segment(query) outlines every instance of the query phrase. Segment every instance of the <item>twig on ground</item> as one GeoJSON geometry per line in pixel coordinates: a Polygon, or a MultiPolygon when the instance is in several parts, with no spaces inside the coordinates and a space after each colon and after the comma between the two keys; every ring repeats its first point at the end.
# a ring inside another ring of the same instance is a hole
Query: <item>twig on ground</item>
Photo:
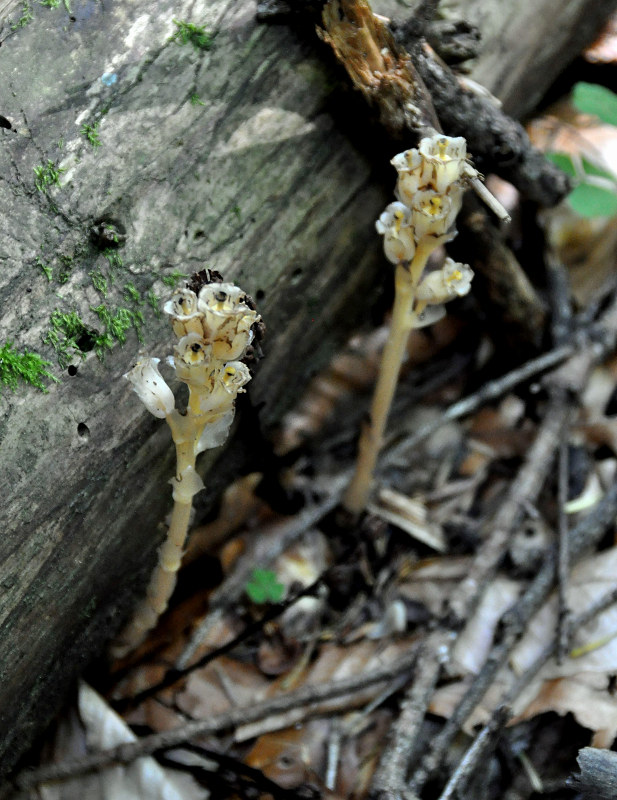
{"type": "Polygon", "coordinates": [[[419,735],[433,691],[435,687],[443,665],[449,654],[449,640],[453,638],[452,634],[440,632],[432,633],[418,655],[418,665],[414,679],[401,704],[400,714],[392,726],[378,766],[373,777],[369,797],[373,800],[394,800],[402,795],[405,789],[407,772],[413,752],[417,745],[419,735]]]}
{"type": "Polygon", "coordinates": [[[567,646],[570,636],[570,614],[567,602],[567,588],[569,579],[570,567],[568,529],[568,520],[565,507],[568,497],[568,475],[569,471],[568,444],[565,440],[560,444],[558,463],[558,485],[557,489],[558,515],[558,635],[559,644],[557,655],[558,663],[562,662],[566,654],[567,646]]]}
{"type": "Polygon", "coordinates": [[[511,484],[507,497],[500,507],[491,525],[492,531],[480,546],[467,576],[459,586],[449,605],[449,610],[455,625],[459,626],[467,619],[475,604],[479,593],[492,577],[504,557],[513,530],[521,522],[526,504],[534,504],[549,472],[565,426],[569,417],[569,407],[562,399],[549,403],[542,424],[521,468],[511,484]]]}
{"type": "MultiPolygon", "coordinates": [[[[501,699],[500,704],[492,713],[488,721],[477,735],[448,782],[438,800],[450,800],[455,790],[470,777],[475,767],[486,754],[494,739],[493,734],[504,726],[512,717],[512,704],[535,676],[550,657],[558,654],[562,644],[560,631],[554,639],[514,683],[501,699]]],[[[607,608],[617,603],[617,590],[612,590],[601,597],[584,612],[572,619],[569,630],[570,640],[575,632],[607,608]]]]}
{"type": "Polygon", "coordinates": [[[495,735],[499,733],[507,721],[509,713],[505,706],[500,706],[492,716],[490,722],[484,726],[457,766],[438,800],[450,800],[454,797],[458,787],[469,779],[477,765],[486,752],[492,745],[495,739],[495,735]]]}
{"type": "Polygon", "coordinates": [[[581,793],[586,800],[613,800],[617,795],[617,753],[590,747],[580,749],[577,760],[582,774],[574,776],[568,782],[569,786],[581,793]]]}
{"type": "MultiPolygon", "coordinates": [[[[440,733],[433,741],[429,751],[412,777],[411,789],[418,794],[426,781],[437,769],[458,731],[489,688],[497,672],[506,661],[512,649],[533,615],[546,600],[555,582],[558,565],[557,555],[553,550],[547,556],[541,568],[518,602],[502,617],[503,634],[499,643],[492,650],[481,670],[474,678],[470,687],[440,733]]],[[[617,483],[611,488],[589,515],[568,532],[570,559],[572,564],[581,557],[583,553],[598,543],[617,514],[617,483]]]]}
{"type": "Polygon", "coordinates": [[[211,596],[209,614],[197,628],[175,664],[178,670],[186,669],[194,655],[206,639],[208,634],[223,612],[239,600],[256,564],[265,567],[269,566],[310,528],[315,525],[336,507],[343,491],[349,480],[350,470],[332,478],[328,495],[323,501],[307,507],[292,518],[276,524],[265,530],[254,531],[246,550],[239,559],[231,573],[211,596]]]}
{"type": "Polygon", "coordinates": [[[518,385],[562,363],[576,351],[574,345],[562,345],[520,366],[501,377],[486,383],[476,392],[448,407],[439,418],[419,428],[399,445],[389,450],[388,457],[394,459],[399,447],[407,449],[415,447],[446,424],[473,413],[487,403],[502,396],[518,385]]]}
{"type": "Polygon", "coordinates": [[[169,749],[198,738],[207,736],[297,708],[310,707],[330,699],[357,692],[380,683],[385,683],[397,679],[399,675],[411,671],[417,657],[415,649],[390,665],[379,669],[370,674],[363,674],[317,686],[305,686],[298,690],[247,706],[233,708],[228,711],[205,720],[195,721],[168,731],[150,735],[133,742],[98,752],[79,759],[71,759],[52,765],[24,770],[16,775],[11,783],[2,788],[6,794],[0,793],[0,797],[7,797],[13,789],[28,790],[42,783],[84,775],[111,765],[129,763],[140,757],[169,749]]]}

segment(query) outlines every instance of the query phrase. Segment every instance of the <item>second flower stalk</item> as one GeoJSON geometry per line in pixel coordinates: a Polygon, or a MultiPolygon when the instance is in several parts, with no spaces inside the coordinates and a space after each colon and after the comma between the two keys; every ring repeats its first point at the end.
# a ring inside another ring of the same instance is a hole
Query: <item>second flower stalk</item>
{"type": "Polygon", "coordinates": [[[468,164],[465,139],[436,135],[422,139],[418,147],[397,155],[391,162],[399,173],[395,193],[397,201],[388,205],[376,224],[377,232],[384,236],[384,251],[387,259],[395,265],[395,296],[391,319],[389,336],[384,349],[370,411],[370,420],[361,430],[355,474],[342,500],[343,507],[355,517],[365,509],[370,493],[373,476],[410,331],[433,323],[445,315],[444,303],[469,292],[473,272],[469,266],[446,258],[440,270],[426,272],[431,253],[456,236],[455,223],[467,182],[478,178],[478,173],[468,164]]]}

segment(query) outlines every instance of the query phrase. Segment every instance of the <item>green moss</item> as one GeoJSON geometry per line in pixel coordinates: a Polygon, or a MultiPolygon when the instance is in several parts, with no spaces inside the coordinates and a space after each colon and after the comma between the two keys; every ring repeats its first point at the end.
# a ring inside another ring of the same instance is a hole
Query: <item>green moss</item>
{"type": "Polygon", "coordinates": [[[9,387],[13,392],[21,381],[39,389],[44,392],[48,391],[43,380],[59,381],[46,368],[52,365],[39,355],[33,352],[26,350],[19,352],[14,348],[12,342],[6,342],[0,349],[0,384],[9,387]]]}
{"type": "Polygon", "coordinates": [[[140,293],[133,283],[130,282],[124,285],[124,296],[127,301],[135,304],[136,305],[143,305],[140,293]]]}
{"type": "Polygon", "coordinates": [[[144,340],[141,331],[144,324],[144,318],[142,312],[121,307],[118,308],[113,311],[104,304],[97,306],[91,306],[91,309],[98,317],[105,326],[105,333],[123,345],[126,341],[126,332],[132,328],[134,329],[140,342],[144,340]]]}
{"type": "Polygon", "coordinates": [[[108,283],[107,279],[99,269],[93,270],[88,273],[92,281],[94,288],[102,294],[106,299],[108,292],[108,283]]]}
{"type": "Polygon", "coordinates": [[[110,267],[110,269],[120,269],[124,266],[123,261],[119,253],[114,248],[110,247],[111,248],[106,248],[103,252],[103,256],[107,259],[110,267]]]}
{"type": "Polygon", "coordinates": [[[82,134],[94,148],[101,146],[101,142],[99,137],[98,130],[100,123],[101,122],[97,122],[91,125],[89,124],[84,124],[80,129],[80,134],[82,134]]]}
{"type": "Polygon", "coordinates": [[[156,295],[152,289],[150,289],[147,294],[146,297],[148,303],[157,318],[161,318],[161,311],[159,307],[159,299],[156,295]]]}
{"type": "Polygon", "coordinates": [[[162,282],[167,286],[171,288],[175,288],[179,280],[189,277],[186,274],[176,270],[166,276],[162,277],[162,282]]]}
{"type": "Polygon", "coordinates": [[[205,106],[205,103],[202,101],[197,93],[193,93],[190,98],[190,103],[195,106],[199,105],[200,106],[205,106]]]}
{"type": "Polygon", "coordinates": [[[98,332],[94,331],[87,326],[76,311],[62,312],[58,308],[51,313],[49,329],[42,341],[54,348],[60,367],[66,367],[74,356],[85,358],[87,352],[93,349],[98,332]]]}
{"type": "Polygon", "coordinates": [[[22,5],[22,11],[21,15],[19,19],[16,23],[11,24],[11,30],[15,31],[19,28],[25,27],[30,22],[35,18],[32,13],[32,9],[28,0],[25,0],[22,5]]]}
{"type": "Polygon", "coordinates": [[[60,6],[60,0],[38,0],[39,4],[42,6],[49,8],[56,8],[60,6]]]}
{"type": "Polygon", "coordinates": [[[197,50],[209,50],[213,45],[215,34],[206,30],[205,26],[201,26],[185,21],[173,19],[173,23],[178,27],[173,35],[169,37],[169,41],[175,42],[180,45],[190,44],[197,50]]]}
{"type": "Polygon", "coordinates": [[[67,170],[57,167],[56,165],[52,160],[48,160],[46,164],[42,164],[33,168],[35,175],[35,185],[38,191],[45,193],[48,187],[54,185],[60,185],[60,174],[67,170]]]}
{"type": "Polygon", "coordinates": [[[48,282],[51,282],[53,278],[53,272],[51,267],[43,262],[43,260],[39,257],[37,257],[35,262],[37,266],[41,269],[47,278],[48,282]]]}

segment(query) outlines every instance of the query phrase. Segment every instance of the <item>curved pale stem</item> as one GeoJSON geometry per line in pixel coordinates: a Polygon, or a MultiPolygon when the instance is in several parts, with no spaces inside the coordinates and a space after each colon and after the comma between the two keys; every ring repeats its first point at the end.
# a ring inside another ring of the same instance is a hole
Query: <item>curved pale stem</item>
{"type": "Polygon", "coordinates": [[[370,494],[375,467],[382,444],[388,416],[396,388],[401,367],[405,357],[409,334],[420,310],[413,307],[416,288],[430,255],[441,242],[433,237],[424,237],[418,245],[414,258],[407,266],[399,262],[395,269],[395,295],[388,339],[384,348],[370,411],[370,419],[363,427],[360,435],[355,473],[342,499],[342,506],[353,515],[359,515],[365,508],[370,494]]]}

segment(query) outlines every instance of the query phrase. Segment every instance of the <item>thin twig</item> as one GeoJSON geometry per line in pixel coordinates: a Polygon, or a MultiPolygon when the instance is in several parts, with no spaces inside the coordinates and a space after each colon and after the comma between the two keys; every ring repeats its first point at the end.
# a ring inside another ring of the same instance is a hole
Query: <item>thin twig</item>
{"type": "Polygon", "coordinates": [[[558,637],[559,643],[557,657],[558,663],[562,662],[565,656],[569,639],[569,610],[567,602],[567,588],[569,579],[570,567],[568,529],[568,519],[565,509],[568,493],[568,446],[567,441],[563,441],[560,446],[558,464],[558,585],[558,637]]]}
{"type": "MultiPolygon", "coordinates": [[[[475,676],[470,687],[438,736],[433,740],[431,748],[414,774],[410,783],[412,791],[419,793],[427,780],[437,769],[454,738],[468,717],[487,691],[499,669],[506,663],[512,649],[533,615],[546,600],[555,582],[558,566],[556,552],[551,552],[546,557],[542,567],[517,603],[502,616],[503,635],[500,643],[494,647],[479,673],[475,676]]],[[[590,514],[568,533],[571,564],[575,563],[586,551],[597,544],[617,514],[617,484],[614,484],[590,514]]]]}
{"type": "Polygon", "coordinates": [[[448,407],[439,418],[421,427],[399,445],[389,451],[388,458],[395,458],[397,449],[403,447],[407,450],[413,448],[449,422],[456,420],[473,413],[487,403],[502,396],[518,385],[562,363],[576,351],[574,345],[563,345],[527,362],[499,378],[484,384],[480,390],[448,407]]]}
{"type": "Polygon", "coordinates": [[[464,623],[476,602],[478,590],[485,587],[494,574],[505,554],[512,532],[521,521],[526,506],[534,504],[550,470],[556,450],[569,417],[569,407],[562,398],[549,403],[542,424],[521,468],[511,484],[506,500],[502,503],[491,525],[492,531],[479,548],[469,572],[450,601],[450,612],[458,624],[464,623]]]}
{"type": "Polygon", "coordinates": [[[80,759],[71,759],[52,765],[22,771],[13,778],[11,785],[5,786],[6,790],[14,789],[27,790],[41,783],[66,779],[90,773],[113,764],[127,764],[140,757],[177,746],[196,738],[210,735],[298,708],[314,706],[324,701],[360,691],[376,684],[390,682],[403,673],[410,672],[417,657],[415,649],[388,666],[380,668],[369,674],[363,674],[317,686],[310,685],[259,703],[233,708],[228,711],[205,720],[195,721],[173,729],[141,738],[135,742],[128,743],[92,754],[80,759]]]}
{"type": "Polygon", "coordinates": [[[414,680],[401,705],[401,711],[389,734],[387,743],[373,778],[369,796],[375,800],[392,800],[402,795],[405,788],[407,771],[431,697],[443,666],[449,655],[448,640],[452,638],[451,634],[439,632],[431,635],[419,653],[418,666],[414,680]],[[436,652],[438,658],[433,657],[436,652]]]}
{"type": "MultiPolygon", "coordinates": [[[[456,789],[468,779],[479,762],[486,754],[494,738],[492,734],[504,726],[512,717],[512,704],[529,684],[549,658],[558,654],[561,647],[561,639],[559,631],[557,635],[552,641],[540,654],[503,696],[498,707],[493,711],[488,721],[479,732],[457,767],[438,800],[451,800],[456,789]]],[[[571,620],[570,631],[570,640],[575,632],[609,607],[617,602],[617,590],[614,589],[601,597],[585,611],[571,620]]]]}
{"type": "Polygon", "coordinates": [[[344,488],[348,484],[350,472],[346,471],[332,478],[328,495],[325,499],[304,509],[292,518],[276,525],[251,537],[245,552],[238,560],[233,571],[211,596],[209,614],[197,628],[178,659],[176,665],[177,670],[185,670],[196,652],[207,638],[208,633],[223,611],[235,604],[242,595],[255,565],[270,566],[280,555],[337,506],[344,488]]]}

